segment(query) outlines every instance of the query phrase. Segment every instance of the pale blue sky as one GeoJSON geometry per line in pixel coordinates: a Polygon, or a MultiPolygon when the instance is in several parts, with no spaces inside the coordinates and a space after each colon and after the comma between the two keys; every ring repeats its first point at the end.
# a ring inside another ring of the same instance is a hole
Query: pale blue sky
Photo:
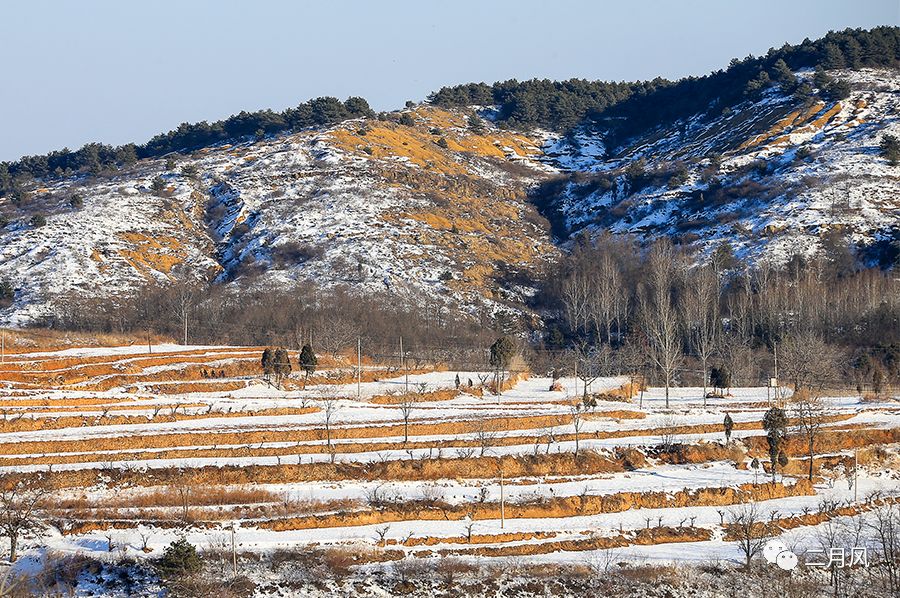
{"type": "Polygon", "coordinates": [[[114,144],[143,141],[184,121],[215,120],[245,109],[283,109],[312,97],[361,95],[377,109],[392,109],[448,84],[532,77],[628,80],[703,74],[726,65],[732,57],[763,53],[768,47],[818,37],[830,29],[899,24],[899,0],[740,0],[676,0],[568,1],[493,0],[444,2],[387,0],[318,2],[197,0],[166,1],[94,0],[65,1],[4,0],[0,14],[0,47],[4,63],[0,105],[0,160],[96,141],[114,144]]]}

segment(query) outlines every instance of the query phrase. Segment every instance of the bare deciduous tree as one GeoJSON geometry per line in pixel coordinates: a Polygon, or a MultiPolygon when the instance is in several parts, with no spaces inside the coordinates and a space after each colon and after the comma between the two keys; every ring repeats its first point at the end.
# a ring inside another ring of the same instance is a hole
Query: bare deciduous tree
{"type": "Polygon", "coordinates": [[[681,305],[686,337],[694,354],[700,362],[703,379],[703,400],[706,407],[707,385],[709,377],[709,360],[715,351],[719,329],[719,301],[720,293],[719,278],[711,266],[706,265],[698,267],[691,271],[690,280],[686,283],[681,305]]]}
{"type": "Polygon", "coordinates": [[[778,346],[781,369],[792,383],[796,392],[804,388],[814,393],[820,392],[834,375],[836,367],[837,357],[835,350],[831,345],[827,344],[821,335],[809,329],[805,329],[787,338],[778,346]]]}
{"type": "Polygon", "coordinates": [[[665,406],[669,409],[670,389],[673,377],[682,360],[681,345],[678,333],[678,319],[673,297],[673,293],[677,278],[677,265],[679,257],[669,242],[659,241],[651,249],[647,264],[647,280],[640,298],[640,309],[641,321],[649,342],[649,358],[664,375],[665,395],[665,406]]]}
{"type": "Polygon", "coordinates": [[[338,399],[333,397],[325,397],[322,402],[322,411],[326,434],[327,445],[329,449],[332,449],[331,426],[333,418],[339,407],[338,399]]]}
{"type": "Polygon", "coordinates": [[[816,438],[821,427],[826,419],[826,407],[821,398],[804,391],[795,394],[793,403],[795,420],[797,424],[798,431],[803,435],[807,443],[808,471],[808,480],[813,481],[815,446],[816,438]]]}
{"type": "Polygon", "coordinates": [[[757,503],[753,502],[744,505],[730,515],[730,523],[729,530],[736,540],[740,549],[745,557],[745,566],[749,569],[753,558],[761,551],[769,535],[765,524],[762,520],[761,514],[757,503]]]}
{"type": "Polygon", "coordinates": [[[591,384],[600,377],[608,375],[612,372],[612,352],[607,345],[599,345],[591,347],[582,344],[575,350],[574,359],[577,366],[577,377],[583,382],[583,400],[587,400],[591,384]]]}
{"type": "Polygon", "coordinates": [[[400,397],[399,407],[404,425],[404,444],[408,442],[409,434],[409,423],[412,412],[416,405],[417,394],[411,393],[405,393],[400,397]]]}
{"type": "Polygon", "coordinates": [[[41,514],[41,502],[47,491],[39,485],[29,485],[22,482],[5,487],[0,493],[0,535],[7,537],[10,543],[9,560],[13,563],[17,558],[19,538],[24,534],[40,532],[44,527],[41,514]]]}
{"type": "Polygon", "coordinates": [[[493,446],[498,436],[498,432],[492,422],[486,421],[483,418],[478,421],[475,432],[476,438],[480,447],[480,456],[483,457],[488,449],[493,446]]]}
{"type": "Polygon", "coordinates": [[[583,413],[583,406],[580,404],[576,404],[571,407],[571,412],[572,424],[574,432],[574,436],[575,448],[574,455],[577,460],[579,451],[579,438],[580,432],[584,424],[583,413]]]}
{"type": "Polygon", "coordinates": [[[355,325],[351,322],[341,318],[335,317],[330,317],[325,319],[317,328],[316,335],[320,347],[334,358],[337,358],[338,354],[355,343],[359,333],[355,325]]]}
{"type": "Polygon", "coordinates": [[[895,505],[888,505],[877,508],[873,513],[869,524],[874,536],[874,542],[877,547],[877,557],[874,561],[876,571],[881,580],[882,586],[888,591],[888,595],[895,596],[900,589],[900,509],[895,505]]]}

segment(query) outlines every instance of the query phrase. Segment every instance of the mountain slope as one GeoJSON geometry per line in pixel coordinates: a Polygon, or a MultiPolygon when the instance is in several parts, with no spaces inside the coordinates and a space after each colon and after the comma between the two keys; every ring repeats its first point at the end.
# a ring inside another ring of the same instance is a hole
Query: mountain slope
{"type": "MultiPolygon", "coordinates": [[[[726,241],[738,255],[783,261],[796,252],[809,256],[818,249],[820,237],[838,230],[851,245],[866,246],[886,237],[900,224],[900,172],[878,154],[879,139],[886,133],[900,134],[900,74],[888,69],[864,69],[856,71],[832,71],[831,77],[850,83],[849,97],[834,102],[818,89],[809,98],[799,98],[772,86],[758,100],[748,101],[713,115],[703,114],[655,129],[618,146],[607,147],[604,130],[583,129],[544,148],[553,165],[579,174],[554,180],[543,189],[542,206],[564,234],[585,230],[635,234],[646,240],[662,237],[708,249],[726,241]]],[[[800,81],[812,81],[812,71],[798,73],[800,81]]]]}
{"type": "Polygon", "coordinates": [[[15,324],[28,324],[61,308],[70,293],[86,296],[126,294],[152,281],[165,284],[188,275],[238,290],[311,281],[325,288],[345,287],[362,294],[389,292],[394,302],[415,302],[433,310],[460,309],[480,319],[504,310],[524,314],[540,273],[553,265],[569,238],[582,231],[628,233],[646,241],[664,237],[708,251],[725,242],[741,257],[785,261],[794,253],[810,254],[836,234],[851,244],[869,246],[890,238],[900,226],[899,171],[879,155],[878,143],[884,133],[900,134],[900,73],[885,69],[831,70],[830,77],[849,82],[849,97],[835,101],[825,89],[815,90],[812,70],[798,72],[798,83],[809,82],[810,92],[802,96],[773,85],[729,108],[714,107],[622,140],[619,118],[589,122],[564,135],[540,131],[514,132],[471,118],[477,112],[490,118],[497,110],[482,107],[442,108],[426,103],[398,113],[347,120],[340,124],[212,146],[186,154],[143,160],[109,175],[56,178],[34,184],[28,201],[13,205],[8,197],[0,200],[10,223],[0,231],[0,279],[8,279],[17,291],[1,318],[15,324]]]}
{"type": "Polygon", "coordinates": [[[207,148],[177,159],[176,168],[166,168],[166,160],[145,160],[111,178],[68,178],[35,190],[28,205],[18,210],[19,219],[3,229],[0,274],[17,286],[15,301],[5,314],[14,323],[24,323],[51,311],[53,302],[69,293],[126,293],[147,282],[174,280],[182,269],[204,274],[208,280],[244,286],[282,285],[297,280],[312,280],[324,286],[348,285],[365,292],[389,291],[398,297],[491,312],[508,304],[520,305],[532,288],[503,281],[529,278],[556,255],[542,220],[526,199],[526,187],[545,175],[546,168],[538,162],[540,139],[490,128],[473,133],[462,110],[453,112],[423,106],[405,113],[401,120],[356,119],[337,126],[251,142],[207,148]],[[47,224],[38,228],[28,223],[32,213],[46,214],[47,224]],[[81,198],[83,208],[67,207],[75,194],[81,198]],[[165,189],[151,190],[156,176],[165,181],[165,189]]]}

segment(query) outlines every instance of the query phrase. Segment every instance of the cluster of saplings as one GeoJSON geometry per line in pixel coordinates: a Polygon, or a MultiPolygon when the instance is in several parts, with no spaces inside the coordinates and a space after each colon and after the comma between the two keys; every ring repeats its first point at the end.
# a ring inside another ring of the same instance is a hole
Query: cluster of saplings
{"type": "MultiPolygon", "coordinates": [[[[292,366],[288,350],[283,347],[272,348],[268,347],[263,352],[261,359],[261,367],[266,380],[279,388],[286,377],[292,372],[292,366]]],[[[315,371],[318,364],[318,359],[310,344],[304,344],[299,352],[297,360],[299,367],[304,372],[303,385],[304,389],[309,378],[315,371]]]]}
{"type": "Polygon", "coordinates": [[[553,277],[548,278],[538,305],[548,316],[542,349],[563,351],[565,369],[574,370],[587,382],[599,376],[635,371],[666,386],[688,382],[719,387],[764,383],[775,374],[777,352],[779,378],[799,389],[847,388],[854,385],[860,390],[879,392],[900,380],[900,283],[891,272],[863,268],[848,244],[835,242],[813,259],[796,256],[781,268],[763,262],[751,267],[735,259],[726,243],[706,258],[663,240],[643,249],[629,238],[606,235],[594,238],[580,237],[553,277]]]}

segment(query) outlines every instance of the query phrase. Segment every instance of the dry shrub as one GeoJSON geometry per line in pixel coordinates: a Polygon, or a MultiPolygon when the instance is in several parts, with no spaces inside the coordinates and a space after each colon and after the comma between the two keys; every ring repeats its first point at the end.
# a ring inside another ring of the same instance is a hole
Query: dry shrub
{"type": "Polygon", "coordinates": [[[421,393],[398,393],[381,395],[377,395],[371,398],[370,402],[376,404],[395,405],[400,404],[407,400],[417,403],[422,402],[434,402],[452,400],[458,396],[459,391],[452,389],[438,389],[440,390],[429,391],[421,393]]]}
{"type": "Polygon", "coordinates": [[[210,575],[196,574],[194,575],[184,575],[165,580],[165,586],[169,590],[171,598],[249,598],[256,589],[255,583],[244,575],[233,578],[228,576],[223,580],[210,575]]]}
{"type": "Polygon", "coordinates": [[[668,565],[640,565],[622,568],[619,572],[623,577],[631,581],[656,587],[673,587],[677,586],[680,578],[679,572],[674,566],[668,565]]]}
{"type": "Polygon", "coordinates": [[[697,444],[675,444],[668,447],[658,447],[659,452],[654,454],[662,461],[673,464],[682,464],[703,463],[713,461],[730,461],[736,464],[740,464],[744,462],[746,455],[741,445],[734,443],[726,445],[718,443],[701,443],[697,444]]]}

